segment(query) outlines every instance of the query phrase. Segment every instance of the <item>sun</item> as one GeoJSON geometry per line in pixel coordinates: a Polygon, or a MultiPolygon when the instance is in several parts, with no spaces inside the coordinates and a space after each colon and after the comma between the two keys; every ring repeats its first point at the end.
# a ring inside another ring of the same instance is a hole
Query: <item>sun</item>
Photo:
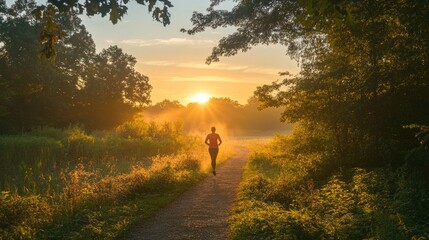
{"type": "Polygon", "coordinates": [[[191,98],[192,103],[193,102],[196,102],[202,104],[207,103],[205,102],[209,101],[210,97],[208,94],[204,93],[199,93],[197,94],[191,98]]]}

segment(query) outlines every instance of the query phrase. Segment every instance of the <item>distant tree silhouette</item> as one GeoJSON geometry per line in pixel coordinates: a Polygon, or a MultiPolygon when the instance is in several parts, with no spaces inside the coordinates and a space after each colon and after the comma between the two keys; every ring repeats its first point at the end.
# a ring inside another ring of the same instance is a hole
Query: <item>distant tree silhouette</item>
{"type": "Polygon", "coordinates": [[[169,112],[180,109],[184,108],[184,107],[179,101],[175,100],[170,100],[166,99],[150,107],[150,112],[156,114],[169,112]]]}
{"type": "Polygon", "coordinates": [[[186,107],[182,105],[177,101],[166,100],[146,108],[143,113],[143,116],[149,117],[159,121],[183,121],[185,130],[190,131],[205,132],[208,126],[215,125],[220,126],[231,135],[269,135],[276,132],[283,133],[289,131],[291,127],[289,124],[281,123],[279,120],[280,109],[270,108],[259,111],[258,107],[260,104],[256,98],[252,97],[245,106],[229,98],[211,98],[206,104],[194,103],[189,103],[186,107]]]}

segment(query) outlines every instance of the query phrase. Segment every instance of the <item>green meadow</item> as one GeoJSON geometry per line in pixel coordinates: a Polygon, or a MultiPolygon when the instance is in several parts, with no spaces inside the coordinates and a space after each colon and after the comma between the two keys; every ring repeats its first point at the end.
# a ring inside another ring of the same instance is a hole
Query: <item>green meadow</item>
{"type": "MultiPolygon", "coordinates": [[[[54,128],[38,128],[22,135],[0,136],[1,179],[0,218],[1,226],[0,239],[114,239],[140,219],[149,216],[207,173],[210,161],[201,138],[184,134],[180,123],[157,124],[153,122],[134,121],[122,124],[114,130],[88,133],[78,126],[73,126],[63,130],[54,128]]],[[[231,148],[226,147],[220,157],[222,161],[232,154],[231,148]]]]}

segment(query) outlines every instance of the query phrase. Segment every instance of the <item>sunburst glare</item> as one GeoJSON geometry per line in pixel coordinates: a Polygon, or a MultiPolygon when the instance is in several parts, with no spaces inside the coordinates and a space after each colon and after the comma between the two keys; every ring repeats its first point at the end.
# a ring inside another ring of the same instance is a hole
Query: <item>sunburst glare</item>
{"type": "Polygon", "coordinates": [[[202,104],[207,103],[205,102],[209,101],[210,97],[208,94],[204,93],[199,93],[197,94],[191,98],[192,103],[193,102],[196,102],[202,104]]]}

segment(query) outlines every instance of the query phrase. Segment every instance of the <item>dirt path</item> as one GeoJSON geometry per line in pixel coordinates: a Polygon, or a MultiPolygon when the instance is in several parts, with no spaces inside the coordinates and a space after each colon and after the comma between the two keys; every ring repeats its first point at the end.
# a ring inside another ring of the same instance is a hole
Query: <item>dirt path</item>
{"type": "Polygon", "coordinates": [[[227,239],[228,230],[227,221],[231,207],[236,195],[236,191],[242,175],[242,169],[247,159],[247,151],[242,148],[238,148],[235,156],[228,160],[217,169],[217,176],[210,175],[188,190],[166,207],[160,210],[156,215],[133,228],[123,239],[150,239],[156,240],[179,239],[190,239],[194,240],[205,239],[227,239]]]}

